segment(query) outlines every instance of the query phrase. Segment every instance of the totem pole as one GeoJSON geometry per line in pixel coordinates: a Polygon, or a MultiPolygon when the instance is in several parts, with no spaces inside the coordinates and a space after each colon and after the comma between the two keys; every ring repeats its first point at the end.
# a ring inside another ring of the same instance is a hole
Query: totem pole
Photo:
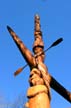
{"type": "MultiPolygon", "coordinates": [[[[43,53],[42,54],[37,56],[38,57],[35,57],[35,63],[36,63],[35,67],[32,68],[30,74],[30,80],[29,78],[30,86],[31,86],[28,90],[27,95],[29,98],[29,108],[35,108],[33,107],[38,108],[48,108],[46,107],[50,108],[50,88],[48,76],[48,72],[47,68],[44,64],[44,60],[45,54],[43,53]],[[47,76],[47,80],[46,81],[45,76],[47,76]]],[[[38,15],[36,15],[35,18],[35,31],[34,33],[35,39],[33,47],[34,56],[35,56],[40,53],[41,51],[42,53],[44,48],[44,44],[42,38],[42,33],[40,29],[40,19],[38,15]]]]}
{"type": "Polygon", "coordinates": [[[35,17],[35,27],[34,32],[35,40],[33,45],[33,49],[34,55],[32,54],[24,44],[15,33],[8,25],[7,28],[10,33],[12,37],[19,49],[27,63],[27,65],[26,66],[19,69],[14,73],[15,76],[19,74],[28,64],[30,68],[30,75],[29,80],[30,86],[27,91],[28,102],[25,105],[26,107],[31,108],[50,108],[51,95],[50,94],[50,87],[54,89],[56,91],[66,99],[70,102],[71,102],[71,93],[68,91],[62,86],[48,73],[48,69],[44,63],[45,53],[46,51],[52,47],[57,45],[58,44],[62,41],[62,38],[59,39],[51,45],[48,49],[44,50],[44,44],[43,42],[41,29],[40,22],[40,18],[37,14],[35,17]]]}

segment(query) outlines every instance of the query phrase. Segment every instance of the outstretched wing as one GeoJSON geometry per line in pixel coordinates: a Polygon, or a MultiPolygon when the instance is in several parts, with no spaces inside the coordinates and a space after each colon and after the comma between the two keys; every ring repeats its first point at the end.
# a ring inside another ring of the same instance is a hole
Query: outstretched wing
{"type": "Polygon", "coordinates": [[[57,92],[68,101],[71,103],[71,92],[70,92],[66,89],[60,84],[59,85],[59,81],[58,83],[51,75],[50,78],[51,76],[51,80],[50,84],[51,88],[52,88],[57,92]]]}
{"type": "Polygon", "coordinates": [[[34,59],[33,55],[32,54],[24,44],[21,40],[15,33],[8,25],[7,28],[13,39],[19,49],[21,53],[25,59],[27,61],[28,65],[32,66],[33,65],[35,60],[34,59]]]}

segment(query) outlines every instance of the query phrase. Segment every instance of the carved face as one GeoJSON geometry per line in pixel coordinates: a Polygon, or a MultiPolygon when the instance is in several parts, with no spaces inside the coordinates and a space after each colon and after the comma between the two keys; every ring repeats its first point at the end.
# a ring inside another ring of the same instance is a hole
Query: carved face
{"type": "Polygon", "coordinates": [[[35,68],[33,68],[30,74],[30,78],[29,81],[31,86],[40,84],[44,84],[44,82],[42,78],[41,77],[40,71],[39,71],[35,68]]]}
{"type": "Polygon", "coordinates": [[[37,60],[43,62],[44,62],[45,56],[43,52],[43,54],[39,54],[44,51],[42,49],[40,46],[39,48],[37,47],[36,46],[34,52],[36,56],[37,54],[40,55],[36,57],[37,60]]]}

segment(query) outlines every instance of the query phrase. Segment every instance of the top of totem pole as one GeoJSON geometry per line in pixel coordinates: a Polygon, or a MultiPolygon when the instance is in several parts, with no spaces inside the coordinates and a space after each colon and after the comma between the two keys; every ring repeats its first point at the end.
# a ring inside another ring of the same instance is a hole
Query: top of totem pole
{"type": "Polygon", "coordinates": [[[38,14],[36,14],[35,17],[35,30],[36,32],[40,32],[40,18],[38,14]]]}
{"type": "Polygon", "coordinates": [[[43,49],[44,47],[44,45],[42,37],[41,27],[40,22],[40,18],[38,14],[36,14],[35,17],[34,21],[35,19],[34,24],[35,22],[34,31],[35,41],[33,47],[33,52],[35,53],[36,48],[40,47],[41,48],[43,49]]]}
{"type": "Polygon", "coordinates": [[[34,16],[36,17],[34,18],[39,20],[40,18],[38,14],[37,14],[34,16]]]}

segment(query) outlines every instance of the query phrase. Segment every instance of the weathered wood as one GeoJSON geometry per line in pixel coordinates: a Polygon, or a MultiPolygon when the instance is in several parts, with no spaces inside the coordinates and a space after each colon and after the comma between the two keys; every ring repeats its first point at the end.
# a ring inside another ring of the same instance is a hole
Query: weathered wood
{"type": "Polygon", "coordinates": [[[31,52],[24,44],[21,40],[11,28],[12,27],[7,26],[7,28],[13,39],[20,51],[22,55],[28,64],[28,65],[32,66],[34,64],[35,66],[35,60],[33,54],[31,52]]]}
{"type": "Polygon", "coordinates": [[[57,92],[68,101],[71,103],[71,92],[70,92],[66,89],[58,82],[54,79],[56,78],[54,78],[51,76],[50,75],[51,80],[50,84],[51,88],[52,88],[57,92]]]}

